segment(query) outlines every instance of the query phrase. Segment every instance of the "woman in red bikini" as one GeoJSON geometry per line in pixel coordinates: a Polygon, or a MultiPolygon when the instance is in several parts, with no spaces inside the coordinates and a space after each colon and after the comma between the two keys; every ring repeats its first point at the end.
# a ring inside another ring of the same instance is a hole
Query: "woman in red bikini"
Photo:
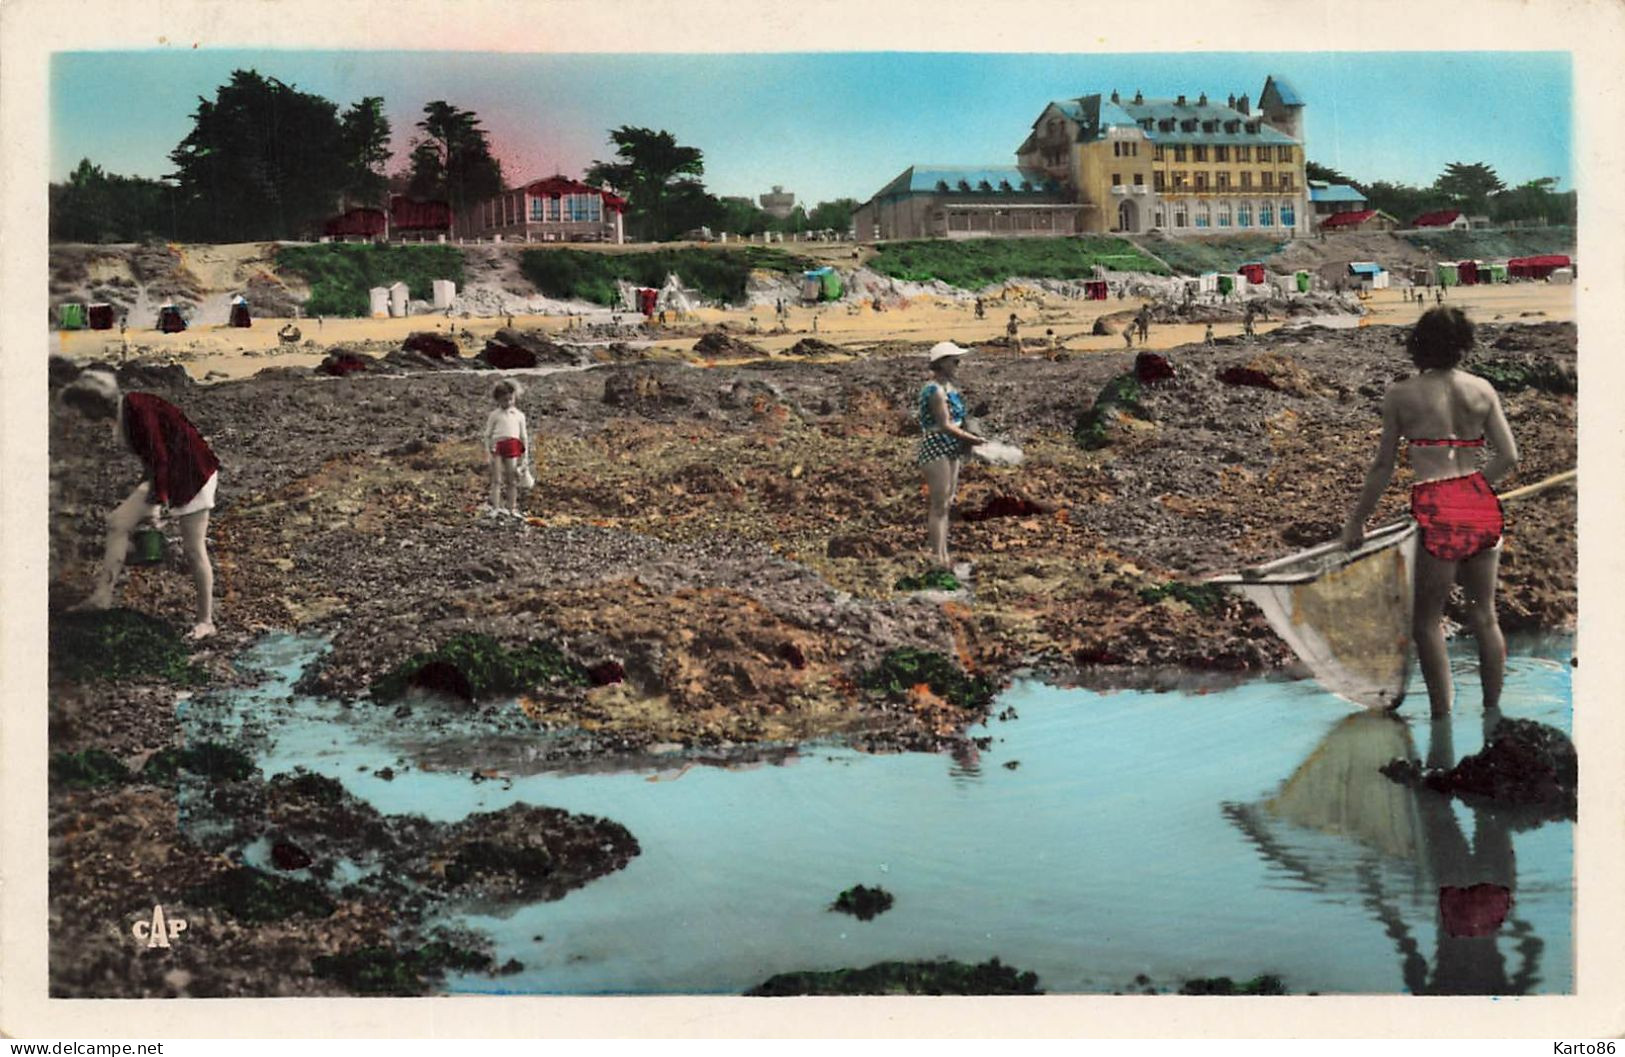
{"type": "Polygon", "coordinates": [[[1411,509],[1422,533],[1414,580],[1414,638],[1434,715],[1449,713],[1453,694],[1441,617],[1453,586],[1459,582],[1467,599],[1467,618],[1478,644],[1484,708],[1488,719],[1498,711],[1505,663],[1505,645],[1494,606],[1503,522],[1500,503],[1491,485],[1505,477],[1517,464],[1517,448],[1495,390],[1487,381],[1457,368],[1474,343],[1473,325],[1457,307],[1440,307],[1424,312],[1407,340],[1407,349],[1420,372],[1388,388],[1382,407],[1383,422],[1380,446],[1342,533],[1343,544],[1351,550],[1363,541],[1364,525],[1393,476],[1401,436],[1409,441],[1409,457],[1416,481],[1412,488],[1411,509]]]}

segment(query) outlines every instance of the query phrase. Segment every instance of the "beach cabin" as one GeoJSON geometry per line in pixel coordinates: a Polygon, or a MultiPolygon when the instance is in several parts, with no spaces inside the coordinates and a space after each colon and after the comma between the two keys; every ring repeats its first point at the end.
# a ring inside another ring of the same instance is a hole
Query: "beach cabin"
{"type": "Polygon", "coordinates": [[[1249,284],[1257,285],[1263,284],[1266,280],[1266,266],[1261,262],[1249,262],[1241,265],[1237,270],[1238,274],[1244,276],[1249,284]]]}
{"type": "Polygon", "coordinates": [[[58,325],[60,330],[76,330],[83,329],[86,325],[85,305],[76,303],[59,305],[58,312],[58,325]]]}
{"type": "Polygon", "coordinates": [[[1295,273],[1295,284],[1297,292],[1302,293],[1310,292],[1312,288],[1312,277],[1310,272],[1302,270],[1295,273]]]}
{"type": "Polygon", "coordinates": [[[108,303],[93,303],[88,306],[86,317],[89,328],[93,330],[109,330],[113,328],[115,320],[115,314],[114,307],[108,303]]]}
{"type": "Polygon", "coordinates": [[[185,331],[188,327],[186,321],[179,307],[171,303],[167,303],[160,306],[157,319],[157,330],[166,333],[175,333],[185,331]]]}
{"type": "Polygon", "coordinates": [[[1228,297],[1236,287],[1236,276],[1228,275],[1216,275],[1216,287],[1217,291],[1221,296],[1228,297]]]}
{"type": "Polygon", "coordinates": [[[1108,284],[1103,280],[1092,280],[1084,282],[1085,300],[1098,300],[1103,301],[1108,299],[1108,284]]]}
{"type": "Polygon", "coordinates": [[[404,282],[397,282],[388,286],[388,313],[391,318],[405,318],[409,313],[409,288],[404,282]]]}
{"type": "Polygon", "coordinates": [[[236,328],[249,328],[251,324],[251,317],[248,302],[243,296],[237,295],[231,301],[229,315],[229,326],[236,328]]]}
{"type": "Polygon", "coordinates": [[[1574,280],[1574,271],[1570,268],[1556,268],[1549,274],[1549,281],[1558,284],[1572,284],[1574,280]]]}
{"type": "Polygon", "coordinates": [[[434,280],[432,284],[433,307],[437,310],[445,310],[451,308],[454,302],[456,294],[456,284],[449,280],[434,280]]]}
{"type": "Polygon", "coordinates": [[[1458,283],[1463,286],[1476,285],[1479,281],[1479,276],[1477,262],[1473,260],[1463,260],[1456,263],[1458,283]]]}
{"type": "Polygon", "coordinates": [[[1514,258],[1508,261],[1508,270],[1511,277],[1529,279],[1544,279],[1560,268],[1572,268],[1573,263],[1567,255],[1539,255],[1520,258],[1514,258]]]}
{"type": "Polygon", "coordinates": [[[372,319],[387,318],[389,314],[389,290],[384,287],[369,288],[369,314],[372,319]]]}
{"type": "Polygon", "coordinates": [[[1357,281],[1362,289],[1389,289],[1390,281],[1389,273],[1379,264],[1375,262],[1352,262],[1347,265],[1349,275],[1357,281]]]}
{"type": "Polygon", "coordinates": [[[1508,281],[1508,268],[1506,263],[1502,262],[1496,262],[1488,265],[1488,273],[1489,277],[1487,281],[1497,283],[1504,283],[1508,281]]]}
{"type": "Polygon", "coordinates": [[[1436,272],[1439,286],[1449,287],[1458,285],[1458,276],[1457,265],[1453,263],[1442,262],[1437,265],[1436,272]]]}
{"type": "Polygon", "coordinates": [[[1215,272],[1202,273],[1198,276],[1199,292],[1204,293],[1216,293],[1219,289],[1219,282],[1220,276],[1215,272]]]}
{"type": "Polygon", "coordinates": [[[836,301],[842,296],[843,288],[838,275],[833,268],[825,267],[804,272],[801,296],[804,301],[836,301]]]}

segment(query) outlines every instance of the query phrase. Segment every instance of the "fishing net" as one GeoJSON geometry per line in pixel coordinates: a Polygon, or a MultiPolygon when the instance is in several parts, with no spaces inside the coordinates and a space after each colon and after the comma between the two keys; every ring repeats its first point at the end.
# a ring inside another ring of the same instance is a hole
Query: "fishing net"
{"type": "Polygon", "coordinates": [[[1338,543],[1325,544],[1237,574],[1215,577],[1211,582],[1231,587],[1259,606],[1274,629],[1328,691],[1367,708],[1393,709],[1403,701],[1409,673],[1412,617],[1412,583],[1417,537],[1416,523],[1405,521],[1374,531],[1357,550],[1346,553],[1338,543]]]}

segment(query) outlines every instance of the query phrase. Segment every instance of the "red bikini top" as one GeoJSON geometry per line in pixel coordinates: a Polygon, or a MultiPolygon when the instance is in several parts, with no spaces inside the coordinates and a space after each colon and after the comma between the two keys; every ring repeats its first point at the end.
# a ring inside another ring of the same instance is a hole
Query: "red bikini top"
{"type": "Polygon", "coordinates": [[[1423,438],[1409,438],[1409,444],[1419,446],[1456,447],[1483,447],[1485,443],[1485,437],[1481,437],[1473,439],[1451,438],[1427,439],[1423,438]]]}

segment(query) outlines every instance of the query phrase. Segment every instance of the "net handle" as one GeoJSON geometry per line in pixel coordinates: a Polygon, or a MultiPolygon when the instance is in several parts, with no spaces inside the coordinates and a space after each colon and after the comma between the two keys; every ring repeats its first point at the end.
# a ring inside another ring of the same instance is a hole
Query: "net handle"
{"type": "Polygon", "coordinates": [[[1536,482],[1498,496],[1502,502],[1514,501],[1569,482],[1577,479],[1577,469],[1572,469],[1548,477],[1536,482]]]}

